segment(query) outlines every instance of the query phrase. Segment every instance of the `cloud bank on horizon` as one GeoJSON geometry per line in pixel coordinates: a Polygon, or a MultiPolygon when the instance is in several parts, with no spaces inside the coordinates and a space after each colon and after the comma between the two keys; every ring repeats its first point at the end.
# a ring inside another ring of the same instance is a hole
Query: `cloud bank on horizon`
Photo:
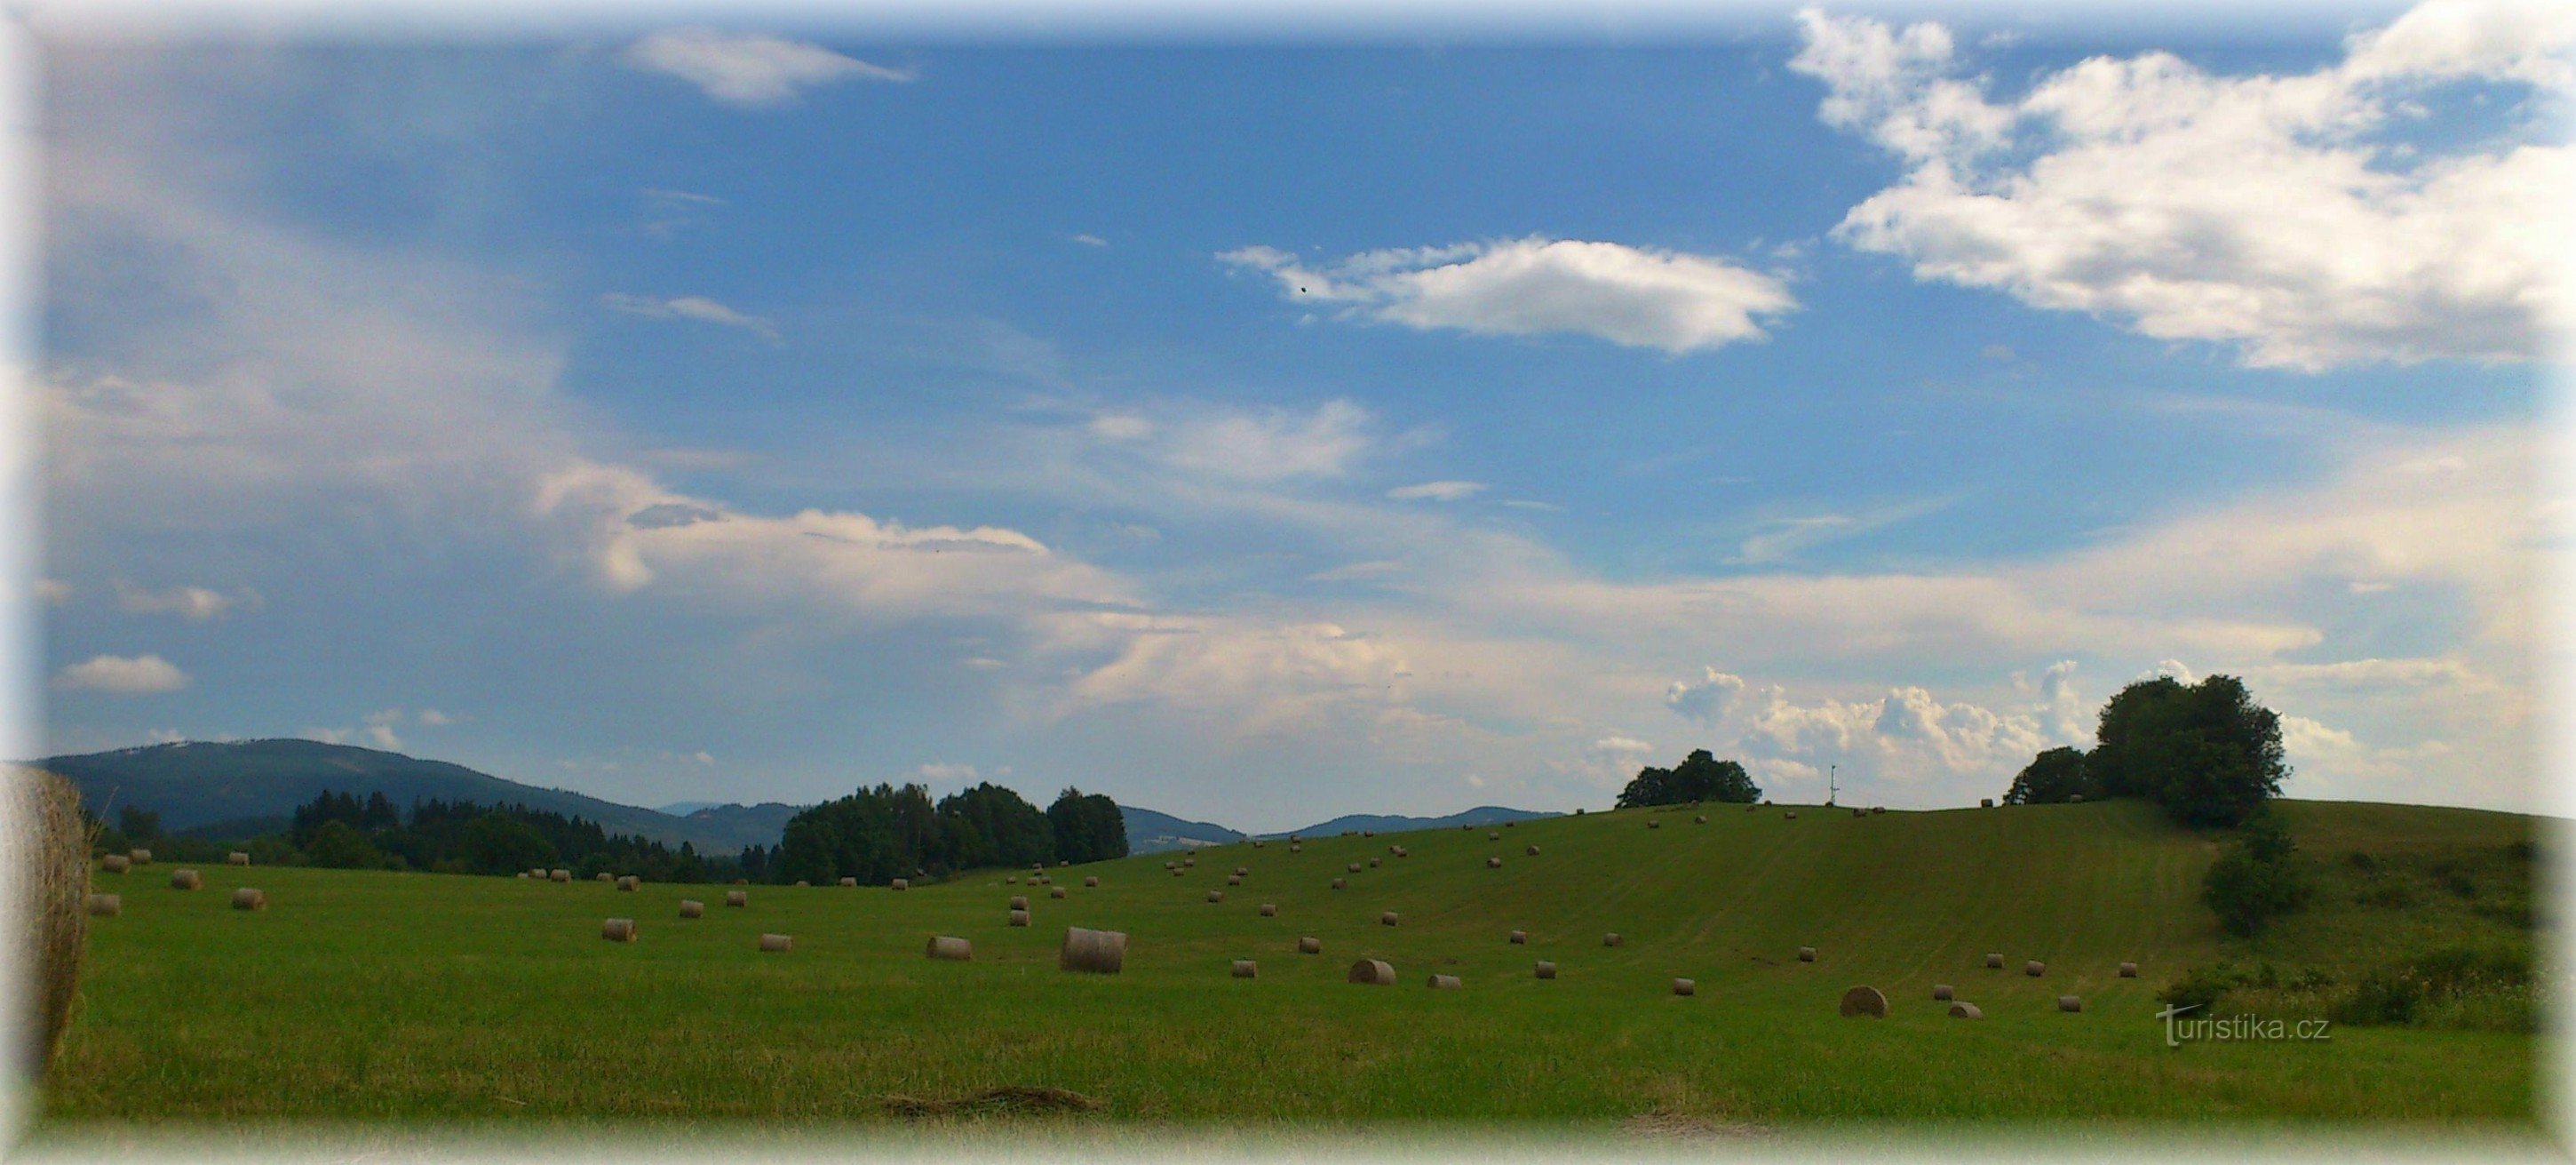
{"type": "Polygon", "coordinates": [[[2564,243],[2570,155],[2548,126],[2576,26],[2555,11],[2434,0],[2377,29],[2327,31],[2219,66],[2139,43],[1964,48],[1953,29],[1802,10],[1758,53],[1710,51],[1692,76],[1636,68],[1573,90],[1532,88],[1518,59],[1262,48],[1167,64],[1144,102],[1117,71],[952,46],[899,70],[881,48],[692,29],[653,34],[588,62],[504,49],[398,70],[346,48],[240,55],[66,43],[49,77],[47,301],[58,339],[34,388],[47,456],[47,734],[60,752],[183,737],[298,735],[411,750],[629,802],[820,799],[877,780],[1006,781],[1039,798],[1065,785],[1256,830],[1340,812],[1601,804],[1639,767],[1704,747],[1743,760],[1772,795],[1922,806],[1994,796],[2036,750],[2086,740],[2101,700],[2143,674],[2241,674],[2284,718],[2296,794],[2535,808],[2534,570],[2570,511],[2533,491],[2541,365],[2572,308],[2545,248],[2564,243]],[[321,175],[372,168],[420,180],[320,194],[321,175]],[[959,133],[1047,109],[1045,133],[959,133]],[[1419,107],[1348,99],[1353,76],[1419,107]]]}

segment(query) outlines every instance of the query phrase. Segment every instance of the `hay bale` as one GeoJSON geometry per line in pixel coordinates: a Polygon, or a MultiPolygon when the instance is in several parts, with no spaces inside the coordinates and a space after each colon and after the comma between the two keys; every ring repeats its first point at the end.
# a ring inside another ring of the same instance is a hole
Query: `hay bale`
{"type": "Polygon", "coordinates": [[[191,869],[174,870],[169,883],[170,887],[176,890],[193,891],[202,888],[203,880],[198,871],[191,869]]]}
{"type": "Polygon", "coordinates": [[[1512,828],[1516,827],[1517,821],[1506,821],[1504,824],[1504,828],[1512,828]]]}
{"type": "Polygon", "coordinates": [[[1501,858],[1489,856],[1486,861],[1486,867],[1490,869],[1497,869],[1501,868],[1503,863],[1501,858]]]}
{"type": "Polygon", "coordinates": [[[1935,1001],[1950,1001],[1954,999],[1954,987],[1949,984],[1935,984],[1931,991],[1931,998],[1935,1001]]]}
{"type": "MultiPolygon", "coordinates": [[[[1122,970],[1128,935],[1123,932],[1096,930],[1078,927],[1068,927],[1059,951],[1059,969],[1063,971],[1108,974],[1119,974],[1122,970]]],[[[953,940],[962,944],[964,940],[953,940]]]]}
{"type": "Polygon", "coordinates": [[[1385,960],[1363,959],[1353,963],[1348,975],[1348,982],[1358,984],[1381,985],[1393,986],[1396,982],[1394,969],[1385,960]]]}
{"type": "Polygon", "coordinates": [[[1843,994],[1839,1007],[1839,1014],[1845,1017],[1864,1016],[1883,1019],[1887,1014],[1888,1006],[1885,996],[1874,987],[1864,986],[1855,986],[1843,994]]]}
{"type": "Polygon", "coordinates": [[[1177,877],[1184,876],[1186,871],[1175,866],[1170,872],[1177,877]]]}
{"type": "Polygon", "coordinates": [[[1796,949],[1798,961],[1810,963],[1816,961],[1817,953],[1815,948],[1808,946],[1802,946],[1796,949]]]}
{"type": "Polygon", "coordinates": [[[152,863],[153,858],[151,849],[146,848],[134,848],[129,850],[128,859],[135,865],[148,865],[152,863]]]}
{"type": "Polygon", "coordinates": [[[122,875],[129,871],[132,862],[127,856],[120,854],[109,854],[100,859],[102,872],[122,875]]]}
{"type": "Polygon", "coordinates": [[[1681,996],[1695,996],[1695,981],[1688,978],[1675,977],[1671,982],[1672,995],[1681,996]]]}
{"type": "Polygon", "coordinates": [[[1984,956],[1984,966],[1989,969],[2002,969],[2004,965],[2004,956],[2000,953],[1989,952],[1984,956]]]}
{"type": "Polygon", "coordinates": [[[1249,979],[1257,977],[1257,961],[1248,959],[1237,959],[1232,961],[1230,976],[1236,978],[1249,979]]]}
{"type": "Polygon", "coordinates": [[[765,953],[788,953],[792,951],[792,936],[782,934],[764,933],[758,937],[758,951],[765,953]]]}
{"type": "Polygon", "coordinates": [[[1462,988],[1462,982],[1458,976],[1435,973],[1428,978],[1427,987],[1437,990],[1455,990],[1462,988]]]}
{"type": "Polygon", "coordinates": [[[2068,796],[2068,803],[2073,804],[2081,804],[2084,800],[2083,794],[2075,793],[2068,796]]]}
{"type": "Polygon", "coordinates": [[[1273,903],[1262,903],[1258,909],[1258,914],[1262,917],[1276,917],[1279,908],[1273,903]]]}
{"type": "Polygon", "coordinates": [[[235,889],[231,898],[232,909],[248,911],[259,911],[265,909],[266,903],[264,892],[258,889],[245,887],[235,889]]]}
{"type": "Polygon", "coordinates": [[[1184,859],[1182,863],[1184,867],[1190,867],[1194,868],[1196,863],[1194,857],[1184,859]]]}
{"type": "Polygon", "coordinates": [[[1049,897],[1052,899],[1063,899],[1068,897],[1068,892],[1063,886],[1049,886],[1049,897]]]}
{"type": "Polygon", "coordinates": [[[1975,1004],[1964,1002],[1953,1002],[1948,1010],[1948,1014],[1951,1018],[1976,1020],[1983,1018],[1982,1012],[1975,1004]]]}
{"type": "Polygon", "coordinates": [[[1237,866],[1232,872],[1232,876],[1238,878],[1248,876],[1248,867],[1237,866]]]}
{"type": "Polygon", "coordinates": [[[694,900],[682,900],[679,906],[679,917],[686,919],[697,919],[703,916],[704,906],[702,901],[694,900]]]}
{"type": "Polygon", "coordinates": [[[1535,978],[1542,980],[1554,980],[1557,976],[1556,964],[1551,961],[1538,961],[1535,965],[1535,978]]]}
{"type": "Polygon", "coordinates": [[[640,887],[640,878],[630,875],[618,878],[615,884],[618,891],[623,892],[636,892],[640,887]]]}
{"type": "Polygon", "coordinates": [[[1360,863],[1355,862],[1347,864],[1346,871],[1349,873],[1357,873],[1361,871],[1363,867],[1360,863]]]}
{"type": "Polygon", "coordinates": [[[2035,960],[2026,961],[2024,972],[2027,977],[2043,977],[2045,970],[2045,963],[2035,960]]]}
{"type": "Polygon", "coordinates": [[[2117,973],[2119,978],[2138,978],[2138,968],[2136,962],[2123,962],[2118,965],[2117,973]]]}
{"type": "Polygon", "coordinates": [[[1653,819],[1649,819],[1646,823],[1647,828],[1652,829],[1659,829],[1661,825],[1660,820],[1653,819]]]}
{"type": "Polygon", "coordinates": [[[1402,846],[1395,846],[1390,848],[1394,857],[1401,858],[1409,857],[1409,850],[1402,846]]]}
{"type": "Polygon", "coordinates": [[[1746,812],[1751,813],[1757,812],[1760,806],[1756,804],[1748,804],[1744,807],[1746,812]]]}
{"type": "Polygon", "coordinates": [[[1179,868],[1177,861],[1166,860],[1163,864],[1163,868],[1169,871],[1179,868]]]}
{"type": "Polygon", "coordinates": [[[1382,859],[1373,857],[1366,862],[1369,868],[1377,868],[1381,867],[1382,859]]]}
{"type": "Polygon", "coordinates": [[[548,878],[549,872],[547,869],[540,867],[530,869],[524,876],[534,879],[541,880],[548,878]]]}
{"type": "Polygon", "coordinates": [[[1029,908],[1029,900],[1024,896],[1012,896],[1008,901],[1008,910],[1025,910],[1029,908]]]}
{"type": "Polygon", "coordinates": [[[1869,812],[1873,815],[1884,815],[1887,811],[1884,806],[1871,806],[1869,812]]]}
{"type": "Polygon", "coordinates": [[[1991,798],[1980,798],[1980,808],[1989,809],[1995,807],[1995,801],[1991,798]]]}
{"type": "Polygon", "coordinates": [[[1225,883],[1229,886],[1240,886],[1243,881],[1243,877],[1230,875],[1225,883]]]}
{"type": "Polygon", "coordinates": [[[1795,820],[1799,814],[1794,810],[1786,810],[1783,815],[1784,819],[1791,820],[1795,820]]]}
{"type": "Polygon", "coordinates": [[[1338,891],[1346,888],[1347,882],[1346,878],[1334,878],[1330,885],[1330,889],[1338,891]]]}
{"type": "Polygon", "coordinates": [[[1364,830],[1362,835],[1366,838],[1372,838],[1376,835],[1373,830],[1364,830]]]}
{"type": "Polygon", "coordinates": [[[90,833],[81,812],[78,790],[62,776],[21,768],[11,774],[17,836],[13,839],[17,857],[6,878],[17,883],[23,983],[33,987],[34,1022],[24,1029],[20,1055],[30,1077],[40,1077],[55,1051],[74,999],[89,930],[88,915],[99,910],[88,893],[90,833]]]}
{"type": "Polygon", "coordinates": [[[1292,843],[1290,853],[1295,854],[1302,853],[1302,843],[1292,843]]]}
{"type": "Polygon", "coordinates": [[[1391,927],[1397,926],[1399,917],[1396,911],[1385,911],[1381,913],[1380,920],[1381,925],[1391,927]]]}
{"type": "Polygon", "coordinates": [[[93,893],[86,896],[86,908],[88,915],[113,917],[121,914],[121,896],[116,894],[93,893]]]}
{"type": "Polygon", "coordinates": [[[858,884],[857,879],[853,876],[843,876],[838,881],[838,885],[847,888],[855,888],[858,884]]]}
{"type": "Polygon", "coordinates": [[[1499,832],[1489,831],[1488,836],[1489,842],[1495,841],[1499,841],[1500,836],[1499,832]]]}
{"type": "Polygon", "coordinates": [[[1867,809],[1858,807],[1851,808],[1851,815],[1855,818],[1862,818],[1868,815],[1867,809]]]}
{"type": "Polygon", "coordinates": [[[973,957],[971,944],[967,939],[951,936],[933,936],[925,948],[925,957],[936,960],[971,961],[973,957]]]}
{"type": "Polygon", "coordinates": [[[1522,930],[1511,930],[1508,935],[1508,943],[1512,945],[1526,945],[1528,940],[1527,932],[1522,930]]]}
{"type": "Polygon", "coordinates": [[[567,869],[552,869],[548,876],[552,882],[561,883],[569,883],[572,879],[571,872],[567,869]]]}
{"type": "Polygon", "coordinates": [[[1319,938],[1311,936],[1306,936],[1299,939],[1297,948],[1299,953],[1307,955],[1320,955],[1322,951],[1322,945],[1319,938]]]}
{"type": "Polygon", "coordinates": [[[1224,896],[1223,891],[1215,890],[1211,890],[1206,893],[1205,902],[1212,904],[1217,904],[1222,902],[1224,896]]]}
{"type": "Polygon", "coordinates": [[[245,851],[232,851],[227,853],[226,858],[227,865],[242,866],[247,866],[251,864],[251,856],[245,851]]]}
{"type": "Polygon", "coordinates": [[[908,879],[898,877],[890,880],[889,886],[892,891],[906,891],[909,887],[908,879]]]}
{"type": "Polygon", "coordinates": [[[1623,936],[1615,931],[1604,935],[1603,946],[1608,947],[1616,947],[1622,945],[1624,941],[1623,936]]]}
{"type": "Polygon", "coordinates": [[[595,880],[602,882],[614,882],[616,879],[614,875],[604,871],[595,875],[595,880]]]}
{"type": "Polygon", "coordinates": [[[1540,847],[1534,844],[1525,847],[1525,856],[1534,857],[1539,855],[1540,851],[1540,847]]]}
{"type": "Polygon", "coordinates": [[[742,908],[747,907],[747,891],[739,890],[728,890],[725,895],[724,902],[725,906],[731,908],[742,908]]]}
{"type": "Polygon", "coordinates": [[[1254,839],[1251,843],[1252,847],[1257,849],[1264,847],[1264,841],[1260,839],[1254,839]]]}
{"type": "Polygon", "coordinates": [[[2082,1008],[2080,997],[2073,995],[2061,995],[2057,1001],[2057,1007],[2060,1012],[2067,1013],[2074,1013],[2081,1012],[2082,1008]]]}
{"type": "Polygon", "coordinates": [[[1694,825],[1703,825],[1707,823],[1707,817],[1703,814],[1694,816],[1693,821],[1694,825]]]}
{"type": "Polygon", "coordinates": [[[1096,876],[1086,876],[1083,880],[1082,885],[1086,888],[1097,888],[1100,884],[1100,879],[1096,876]]]}
{"type": "Polygon", "coordinates": [[[1008,925],[1012,927],[1028,927],[1031,923],[1031,913],[1024,909],[1017,909],[1009,912],[1008,917],[1008,925]]]}
{"type": "Polygon", "coordinates": [[[604,921],[601,937],[606,941],[629,943],[636,941],[636,929],[634,920],[625,918],[609,918],[604,921]]]}

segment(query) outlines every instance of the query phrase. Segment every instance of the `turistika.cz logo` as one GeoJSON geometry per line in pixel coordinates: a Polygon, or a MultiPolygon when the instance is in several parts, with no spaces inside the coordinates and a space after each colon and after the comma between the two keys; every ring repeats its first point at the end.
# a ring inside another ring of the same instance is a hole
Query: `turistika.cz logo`
{"type": "Polygon", "coordinates": [[[2158,1015],[2166,1023],[2166,1046],[2177,1048],[2184,1042],[2236,1042],[2331,1041],[2330,1022],[2323,1019],[2290,1021],[2248,1014],[2224,1017],[2204,1016],[2186,1019],[2181,1017],[2200,1008],[2199,1004],[2176,1007],[2168,1004],[2158,1015]]]}

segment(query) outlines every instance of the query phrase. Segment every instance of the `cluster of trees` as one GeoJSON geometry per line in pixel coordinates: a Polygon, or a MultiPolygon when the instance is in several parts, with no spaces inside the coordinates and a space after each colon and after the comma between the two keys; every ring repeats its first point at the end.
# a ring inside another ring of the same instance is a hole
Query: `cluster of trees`
{"type": "Polygon", "coordinates": [[[1127,856],[1129,849],[1122,815],[1112,799],[1067,788],[1043,813],[1010,789],[986,782],[933,802],[924,786],[881,784],[805,810],[789,820],[774,851],[745,855],[746,876],[782,883],[804,880],[822,884],[845,876],[876,884],[895,877],[934,876],[976,867],[1095,861],[1127,856]]]}
{"type": "Polygon", "coordinates": [[[601,873],[636,874],[657,882],[722,882],[749,876],[736,858],[701,855],[685,841],[676,850],[657,841],[606,832],[598,822],[515,804],[489,805],[424,799],[402,812],[380,791],[364,797],[328,790],[293,811],[284,831],[234,840],[165,834],[156,813],[129,806],[120,810],[116,826],[100,825],[94,838],[98,852],[118,852],[139,846],[153,849],[165,861],[218,862],[228,850],[246,850],[256,864],[509,875],[539,867],[571,869],[581,879],[601,873]]]}
{"type": "Polygon", "coordinates": [[[2278,814],[2264,811],[2247,819],[2234,846],[2214,863],[2204,878],[2203,901],[2217,914],[2224,929],[2241,936],[2253,936],[2274,918],[2300,910],[2308,896],[2308,883],[2291,857],[2295,850],[2292,837],[2278,814]]]}
{"type": "Polygon", "coordinates": [[[2113,696],[2101,711],[2093,750],[2064,747],[2043,751],[2015,778],[2004,799],[2010,805],[2121,797],[2145,798],[2158,804],[2177,820],[2193,826],[2235,826],[2258,814],[2288,775],[2277,714],[2255,702],[2239,678],[2215,674],[2189,686],[2167,675],[2132,683],[2113,696]]]}
{"type": "Polygon", "coordinates": [[[1647,765],[1620,793],[1615,806],[1624,808],[1704,802],[1752,804],[1760,799],[1762,793],[1739,762],[1732,760],[1717,761],[1708,750],[1693,750],[1681,763],[1670,770],[1647,765]]]}

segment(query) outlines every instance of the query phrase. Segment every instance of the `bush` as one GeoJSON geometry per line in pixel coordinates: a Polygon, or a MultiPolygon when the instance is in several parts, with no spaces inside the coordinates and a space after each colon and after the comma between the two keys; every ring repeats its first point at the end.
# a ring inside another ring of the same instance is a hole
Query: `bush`
{"type": "Polygon", "coordinates": [[[2204,1013],[2215,1011],[2220,1000],[2231,990],[2252,984],[2253,977],[2224,961],[2204,967],[2194,968],[2160,992],[2157,998],[2175,1009],[2196,1009],[2204,1013]]]}
{"type": "Polygon", "coordinates": [[[2213,863],[2204,880],[2203,900],[2218,916],[2222,927],[2234,935],[2251,936],[2260,932],[2271,920],[2299,909],[2306,901],[2308,886],[2292,859],[2294,845],[2279,816],[2266,812],[2248,821],[2235,848],[2213,863]]]}

